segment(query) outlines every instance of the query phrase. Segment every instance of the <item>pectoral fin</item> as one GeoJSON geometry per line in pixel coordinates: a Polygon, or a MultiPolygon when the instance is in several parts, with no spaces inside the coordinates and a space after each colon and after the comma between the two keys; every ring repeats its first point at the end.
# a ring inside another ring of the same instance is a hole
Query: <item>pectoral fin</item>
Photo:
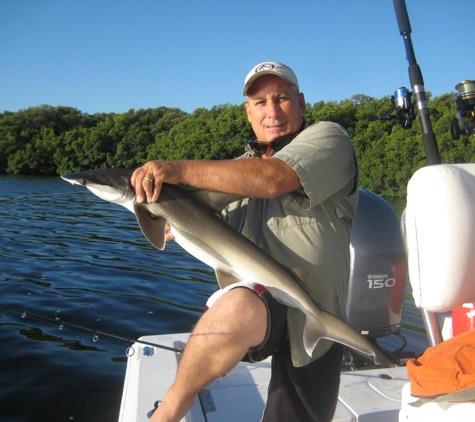
{"type": "Polygon", "coordinates": [[[167,220],[161,217],[151,214],[146,208],[136,204],[134,207],[134,211],[139,225],[144,235],[149,241],[152,245],[156,247],[157,249],[162,250],[165,248],[166,240],[166,226],[167,220]]]}

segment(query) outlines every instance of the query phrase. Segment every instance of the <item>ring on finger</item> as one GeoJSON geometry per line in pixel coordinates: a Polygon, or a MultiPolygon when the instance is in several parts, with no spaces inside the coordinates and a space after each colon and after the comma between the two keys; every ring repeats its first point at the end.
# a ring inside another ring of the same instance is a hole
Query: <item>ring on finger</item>
{"type": "Polygon", "coordinates": [[[151,183],[153,183],[153,179],[147,176],[146,177],[145,175],[144,180],[146,180],[151,183]]]}

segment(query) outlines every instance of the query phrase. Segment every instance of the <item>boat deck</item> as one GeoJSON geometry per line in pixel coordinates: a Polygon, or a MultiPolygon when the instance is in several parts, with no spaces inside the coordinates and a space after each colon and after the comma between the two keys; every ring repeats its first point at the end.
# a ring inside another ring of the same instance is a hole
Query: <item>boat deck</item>
{"type": "MultiPolygon", "coordinates": [[[[267,388],[271,369],[270,358],[257,364],[240,363],[233,371],[217,379],[201,392],[192,409],[182,421],[191,422],[228,422],[259,421],[267,398],[267,388]]],[[[364,370],[342,373],[338,406],[333,422],[374,422],[378,421],[395,422],[399,420],[402,388],[408,381],[405,367],[396,368],[364,370]]],[[[146,422],[150,416],[156,401],[161,399],[174,380],[180,355],[170,351],[153,347],[153,355],[146,357],[144,351],[149,351],[145,345],[135,343],[133,355],[128,357],[127,372],[124,387],[119,422],[146,422]]],[[[182,334],[147,336],[139,340],[171,347],[183,347],[190,333],[182,334]]]]}

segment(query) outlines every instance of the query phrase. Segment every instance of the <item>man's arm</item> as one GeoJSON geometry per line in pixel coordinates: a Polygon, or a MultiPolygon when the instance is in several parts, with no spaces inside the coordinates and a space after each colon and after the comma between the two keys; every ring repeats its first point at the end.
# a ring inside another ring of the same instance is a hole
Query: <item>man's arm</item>
{"type": "Polygon", "coordinates": [[[131,182],[140,203],[139,197],[146,198],[148,202],[157,202],[160,192],[162,183],[177,184],[181,183],[202,189],[238,194],[250,197],[265,198],[272,198],[295,190],[301,187],[299,178],[293,169],[284,162],[275,158],[263,159],[243,158],[245,159],[233,160],[207,161],[203,160],[189,161],[150,161],[133,172],[131,182]]]}

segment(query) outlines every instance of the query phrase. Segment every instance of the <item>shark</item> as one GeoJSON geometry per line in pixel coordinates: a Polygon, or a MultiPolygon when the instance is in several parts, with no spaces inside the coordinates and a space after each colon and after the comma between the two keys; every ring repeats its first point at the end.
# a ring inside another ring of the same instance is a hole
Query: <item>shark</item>
{"type": "Polygon", "coordinates": [[[158,201],[153,203],[138,203],[130,181],[133,169],[101,169],[62,175],[61,178],[73,184],[84,186],[103,200],[123,206],[134,213],[142,232],[151,244],[161,251],[165,248],[166,242],[167,221],[170,226],[176,242],[189,253],[207,265],[214,269],[219,286],[223,288],[243,281],[259,283],[265,286],[280,303],[300,309],[306,316],[303,334],[303,344],[309,357],[321,339],[326,339],[340,343],[373,359],[376,365],[390,367],[395,366],[376,346],[347,324],[322,308],[310,295],[303,281],[309,269],[291,269],[281,264],[243,235],[227,224],[221,217],[221,212],[225,206],[244,197],[238,195],[202,190],[193,190],[170,184],[163,184],[158,201]]]}

